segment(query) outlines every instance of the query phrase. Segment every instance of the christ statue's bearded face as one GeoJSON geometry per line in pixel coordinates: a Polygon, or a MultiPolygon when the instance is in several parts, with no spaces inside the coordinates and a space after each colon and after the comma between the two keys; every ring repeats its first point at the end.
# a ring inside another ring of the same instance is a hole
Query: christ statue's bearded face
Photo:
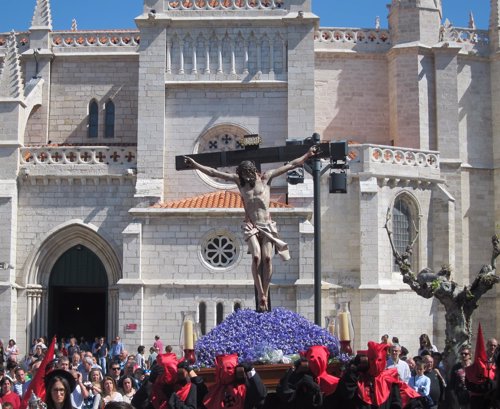
{"type": "Polygon", "coordinates": [[[248,184],[253,187],[255,184],[257,176],[257,170],[253,162],[249,161],[243,161],[237,168],[236,172],[238,175],[243,186],[246,184],[248,184]]]}

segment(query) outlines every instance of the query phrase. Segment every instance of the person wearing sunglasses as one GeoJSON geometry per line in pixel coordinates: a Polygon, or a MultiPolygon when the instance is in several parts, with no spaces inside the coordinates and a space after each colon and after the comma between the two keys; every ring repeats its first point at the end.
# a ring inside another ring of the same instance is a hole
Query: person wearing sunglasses
{"type": "Polygon", "coordinates": [[[447,394],[448,394],[447,399],[451,403],[451,407],[459,409],[469,409],[469,392],[466,385],[465,378],[465,368],[472,364],[471,349],[466,346],[461,349],[459,354],[460,358],[460,362],[453,366],[450,377],[450,381],[448,385],[447,394]]]}

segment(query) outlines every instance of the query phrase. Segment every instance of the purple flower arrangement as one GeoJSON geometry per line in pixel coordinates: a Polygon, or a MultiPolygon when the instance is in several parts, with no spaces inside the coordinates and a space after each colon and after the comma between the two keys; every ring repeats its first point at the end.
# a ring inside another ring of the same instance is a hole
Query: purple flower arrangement
{"type": "Polygon", "coordinates": [[[330,358],[338,359],[343,361],[349,357],[339,356],[339,343],[337,338],[328,333],[325,329],[314,324],[301,315],[283,308],[276,308],[269,312],[260,313],[247,309],[237,310],[230,315],[220,324],[196,342],[195,349],[197,357],[197,364],[203,367],[213,367],[216,355],[238,353],[240,362],[254,362],[265,361],[279,350],[285,355],[294,355],[306,350],[312,345],[325,345],[330,351],[330,358]]]}

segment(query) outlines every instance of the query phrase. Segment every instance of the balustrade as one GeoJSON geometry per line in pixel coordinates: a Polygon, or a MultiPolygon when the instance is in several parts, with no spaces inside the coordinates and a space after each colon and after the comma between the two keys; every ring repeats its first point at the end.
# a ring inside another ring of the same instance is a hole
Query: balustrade
{"type": "Polygon", "coordinates": [[[21,148],[20,153],[20,161],[22,165],[48,165],[52,166],[63,165],[125,165],[133,168],[136,164],[136,147],[118,147],[96,146],[61,146],[59,147],[29,147],[21,148]]]}
{"type": "Polygon", "coordinates": [[[55,32],[51,34],[51,42],[54,47],[62,48],[95,47],[137,47],[140,42],[140,36],[138,31],[117,31],[95,32],[73,31],[69,31],[65,32],[55,32]]]}
{"type": "Polygon", "coordinates": [[[442,25],[441,31],[442,41],[451,41],[468,44],[475,45],[489,45],[489,32],[485,30],[480,30],[468,28],[464,28],[454,27],[448,24],[442,25]]]}
{"type": "Polygon", "coordinates": [[[362,144],[364,145],[349,145],[348,156],[350,163],[360,163],[366,161],[374,163],[412,167],[439,169],[439,155],[437,152],[409,149],[401,149],[377,145],[362,144]]]}
{"type": "Polygon", "coordinates": [[[279,9],[285,6],[285,0],[166,0],[167,10],[253,10],[279,9]]]}
{"type": "MultiPolygon", "coordinates": [[[[30,39],[29,38],[29,33],[23,32],[19,32],[21,33],[16,33],[16,37],[17,43],[19,47],[19,50],[21,53],[29,48],[30,39]]],[[[0,50],[6,48],[8,38],[9,38],[10,34],[11,33],[0,33],[0,50]]]]}
{"type": "Polygon", "coordinates": [[[341,28],[320,28],[315,34],[315,42],[328,43],[342,43],[365,44],[390,44],[390,34],[388,30],[374,29],[341,28]]]}

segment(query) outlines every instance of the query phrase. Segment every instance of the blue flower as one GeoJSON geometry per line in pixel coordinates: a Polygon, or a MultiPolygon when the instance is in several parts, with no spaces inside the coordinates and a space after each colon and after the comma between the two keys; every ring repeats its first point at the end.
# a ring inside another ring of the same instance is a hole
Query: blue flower
{"type": "Polygon", "coordinates": [[[313,345],[325,345],[330,351],[330,358],[336,357],[342,361],[344,357],[339,356],[339,344],[338,339],[330,334],[323,328],[316,325],[297,313],[283,308],[278,308],[266,313],[260,313],[247,309],[241,309],[234,312],[226,318],[223,322],[197,341],[195,349],[199,366],[213,367],[216,355],[238,353],[240,362],[257,362],[268,356],[272,351],[281,350],[284,355],[290,355],[305,351],[313,345]]]}

